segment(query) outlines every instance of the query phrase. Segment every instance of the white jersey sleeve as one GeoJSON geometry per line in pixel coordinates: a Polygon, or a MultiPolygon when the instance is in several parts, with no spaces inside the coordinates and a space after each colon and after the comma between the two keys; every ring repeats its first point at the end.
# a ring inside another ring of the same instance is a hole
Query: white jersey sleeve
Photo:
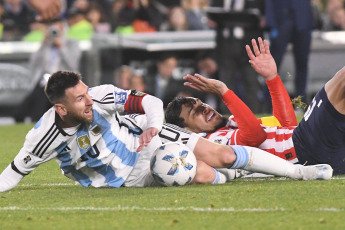
{"type": "Polygon", "coordinates": [[[89,93],[95,103],[99,108],[108,112],[109,113],[113,113],[116,111],[121,113],[125,111],[125,108],[127,108],[131,111],[138,111],[142,107],[143,111],[147,117],[147,127],[154,127],[161,131],[164,118],[163,102],[158,98],[144,93],[138,92],[131,90],[124,90],[116,87],[112,85],[102,85],[100,86],[94,87],[89,90],[89,93]],[[133,99],[133,97],[143,98],[139,100],[133,99]]]}
{"type": "Polygon", "coordinates": [[[112,114],[114,111],[123,112],[124,112],[124,107],[127,100],[132,91],[130,90],[125,90],[118,88],[113,85],[107,84],[109,85],[102,85],[94,87],[89,89],[89,93],[95,103],[99,104],[101,108],[108,111],[112,114]]]}
{"type": "Polygon", "coordinates": [[[164,117],[163,102],[158,98],[150,95],[146,95],[143,99],[142,102],[142,106],[144,110],[147,117],[147,128],[152,127],[156,128],[160,131],[162,128],[164,117]]]}
{"type": "Polygon", "coordinates": [[[48,110],[32,129],[27,133],[26,139],[23,146],[20,151],[10,165],[3,172],[0,177],[1,190],[5,191],[10,189],[17,185],[23,177],[27,175],[41,164],[50,160],[56,157],[57,153],[56,151],[62,146],[67,145],[72,139],[62,132],[57,126],[55,122],[55,111],[52,107],[52,109],[48,110]]]}

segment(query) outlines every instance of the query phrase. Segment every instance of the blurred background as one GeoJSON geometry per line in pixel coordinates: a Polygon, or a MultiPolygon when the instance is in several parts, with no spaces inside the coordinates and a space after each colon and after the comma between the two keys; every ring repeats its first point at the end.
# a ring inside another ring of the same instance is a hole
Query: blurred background
{"type": "MultiPolygon", "coordinates": [[[[43,91],[47,78],[46,72],[50,74],[58,70],[68,70],[80,72],[84,80],[90,87],[101,84],[113,84],[124,89],[134,89],[152,94],[162,99],[165,105],[177,95],[194,96],[200,98],[224,114],[229,113],[218,98],[213,95],[205,95],[183,86],[182,77],[188,74],[199,73],[207,77],[222,80],[243,99],[256,114],[271,113],[270,102],[264,80],[251,71],[245,51],[244,45],[249,43],[252,38],[263,37],[269,41],[272,53],[279,67],[279,73],[291,97],[302,96],[302,102],[309,103],[317,91],[344,65],[345,55],[345,0],[103,0],[58,0],[61,4],[58,15],[43,21],[36,20],[39,13],[32,1],[20,0],[0,0],[0,124],[37,121],[44,112],[51,106],[46,99],[43,91]]],[[[303,112],[298,107],[295,112],[303,112]]]]}

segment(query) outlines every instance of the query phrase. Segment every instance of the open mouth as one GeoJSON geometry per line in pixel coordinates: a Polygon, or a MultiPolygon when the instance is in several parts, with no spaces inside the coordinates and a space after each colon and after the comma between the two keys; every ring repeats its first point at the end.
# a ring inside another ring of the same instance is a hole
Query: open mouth
{"type": "Polygon", "coordinates": [[[207,117],[207,121],[209,122],[211,120],[215,117],[215,113],[212,111],[210,111],[207,117]]]}
{"type": "Polygon", "coordinates": [[[92,115],[92,108],[91,108],[87,110],[85,112],[86,115],[92,115]]]}

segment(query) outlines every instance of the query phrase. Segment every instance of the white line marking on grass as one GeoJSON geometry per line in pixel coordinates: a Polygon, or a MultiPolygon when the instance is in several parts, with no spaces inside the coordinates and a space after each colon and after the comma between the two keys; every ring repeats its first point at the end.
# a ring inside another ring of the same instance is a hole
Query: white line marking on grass
{"type": "Polygon", "coordinates": [[[74,186],[79,184],[67,183],[52,183],[50,184],[22,184],[17,186],[20,186],[24,187],[37,186],[48,186],[52,187],[65,186],[74,186]]]}
{"type": "MultiPolygon", "coordinates": [[[[54,207],[41,208],[39,207],[32,207],[28,208],[22,207],[11,206],[9,207],[0,207],[0,211],[23,211],[36,210],[59,211],[117,211],[137,211],[135,210],[144,211],[181,211],[204,212],[261,212],[268,212],[287,211],[291,211],[284,208],[265,209],[263,208],[246,208],[242,209],[228,208],[212,208],[190,207],[178,207],[174,208],[158,207],[153,207],[151,208],[134,206],[130,207],[126,206],[122,207],[121,206],[113,207],[58,207],[60,208],[54,207]]],[[[335,208],[329,207],[331,208],[322,208],[311,210],[306,210],[306,211],[329,212],[344,212],[344,209],[335,208]]]]}

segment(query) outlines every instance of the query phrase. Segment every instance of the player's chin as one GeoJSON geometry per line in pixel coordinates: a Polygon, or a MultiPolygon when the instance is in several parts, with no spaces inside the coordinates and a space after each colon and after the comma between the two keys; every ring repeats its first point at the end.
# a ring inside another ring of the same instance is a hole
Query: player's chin
{"type": "Polygon", "coordinates": [[[84,119],[87,123],[91,123],[93,120],[94,116],[92,110],[91,111],[84,113],[84,119]]]}

